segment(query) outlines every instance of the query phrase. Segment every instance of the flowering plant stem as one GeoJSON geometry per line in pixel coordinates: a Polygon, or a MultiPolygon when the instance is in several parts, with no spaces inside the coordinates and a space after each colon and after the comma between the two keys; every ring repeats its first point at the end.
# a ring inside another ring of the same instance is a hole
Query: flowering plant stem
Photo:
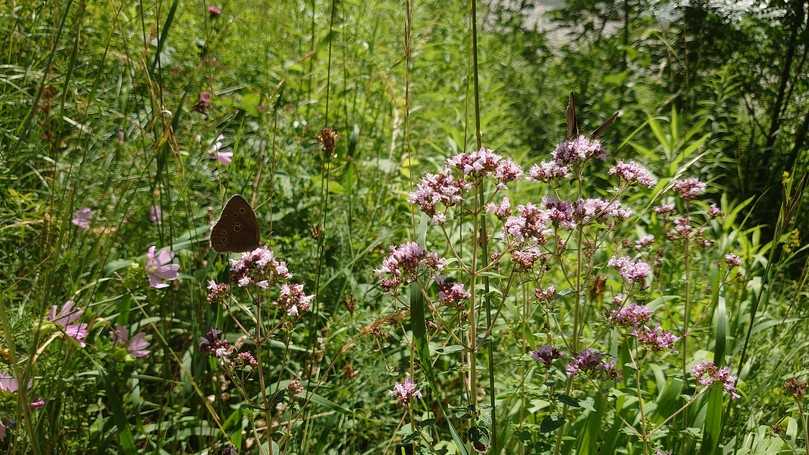
{"type": "MultiPolygon", "coordinates": [[[[472,46],[475,111],[476,143],[478,151],[482,148],[482,143],[480,123],[480,99],[478,65],[477,25],[477,15],[476,0],[472,0],[472,46]]],[[[498,451],[496,433],[496,405],[493,348],[492,336],[488,335],[488,370],[491,425],[490,432],[490,442],[494,452],[498,451]]],[[[479,228],[479,239],[475,239],[475,243],[480,242],[481,250],[482,268],[487,269],[489,256],[488,249],[488,240],[484,207],[485,201],[485,184],[481,181],[478,190],[478,199],[476,205],[476,216],[480,218],[476,224],[479,228]]],[[[483,299],[486,313],[487,335],[491,330],[492,325],[491,304],[489,297],[490,284],[488,275],[483,275],[484,293],[483,299]]],[[[471,343],[471,359],[470,366],[474,367],[475,343],[471,343]]],[[[470,342],[473,333],[476,337],[476,329],[473,318],[469,322],[473,324],[470,333],[470,342]]],[[[475,295],[475,284],[476,270],[473,274],[472,295],[475,295]]],[[[472,298],[470,307],[474,315],[475,311],[474,298],[472,298]]],[[[476,398],[473,394],[472,402],[476,405],[476,398]]],[[[470,374],[477,375],[473,367],[470,374]]]]}
{"type": "MultiPolygon", "coordinates": [[[[689,258],[690,254],[689,250],[690,238],[687,234],[684,238],[684,271],[685,275],[684,280],[684,306],[683,329],[682,338],[683,342],[682,353],[682,374],[684,385],[687,388],[687,354],[688,356],[687,342],[689,334],[690,302],[690,267],[689,258]]],[[[688,413],[683,413],[683,428],[688,428],[688,413]]],[[[690,213],[688,201],[686,199],[686,217],[690,213]]]]}

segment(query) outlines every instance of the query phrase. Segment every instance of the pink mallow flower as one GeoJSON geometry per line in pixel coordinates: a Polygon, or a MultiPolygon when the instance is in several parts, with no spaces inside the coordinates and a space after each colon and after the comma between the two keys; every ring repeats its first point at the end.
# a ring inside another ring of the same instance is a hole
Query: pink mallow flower
{"type": "Polygon", "coordinates": [[[154,205],[150,207],[148,216],[150,221],[155,224],[158,224],[162,222],[162,211],[161,207],[157,205],[154,205]]]}
{"type": "Polygon", "coordinates": [[[705,386],[709,386],[715,383],[721,383],[725,391],[729,393],[732,399],[740,398],[735,386],[736,378],[730,372],[729,368],[725,367],[720,369],[712,361],[702,361],[694,365],[691,371],[699,383],[705,386]]]}
{"type": "Polygon", "coordinates": [[[150,246],[147,252],[145,268],[148,278],[150,287],[158,289],[168,287],[167,281],[172,281],[178,279],[179,265],[173,264],[174,254],[168,247],[162,248],[158,253],[155,246],[150,246]]]}
{"type": "Polygon", "coordinates": [[[137,332],[130,340],[127,328],[122,325],[115,326],[115,328],[111,336],[114,342],[127,348],[128,353],[136,358],[140,358],[147,357],[150,352],[148,349],[150,345],[143,332],[137,332]]]}
{"type": "Polygon", "coordinates": [[[72,224],[83,230],[89,229],[91,221],[93,215],[93,211],[89,208],[85,207],[75,211],[72,220],[72,224]]]}
{"type": "Polygon", "coordinates": [[[651,267],[646,263],[642,261],[635,261],[628,257],[613,257],[608,262],[609,266],[618,269],[620,275],[627,281],[634,283],[643,282],[651,273],[651,267]]]}
{"type": "Polygon", "coordinates": [[[415,382],[407,376],[402,383],[396,383],[390,393],[394,397],[403,405],[408,405],[413,398],[421,398],[421,394],[417,387],[415,382]]]}
{"type": "Polygon", "coordinates": [[[13,393],[17,391],[19,386],[17,379],[10,374],[6,373],[0,373],[0,391],[9,393],[13,393]]]}
{"type": "Polygon", "coordinates": [[[52,306],[48,314],[47,319],[61,328],[66,335],[74,339],[82,347],[86,346],[85,340],[89,332],[87,323],[75,323],[82,317],[84,310],[75,306],[75,304],[72,300],[68,300],[63,305],[57,312],[57,306],[52,306]]]}
{"type": "Polygon", "coordinates": [[[681,179],[675,181],[673,186],[676,192],[684,199],[688,200],[693,199],[703,194],[706,189],[706,184],[697,179],[698,178],[691,178],[681,179]]]}
{"type": "Polygon", "coordinates": [[[209,149],[209,155],[215,159],[220,164],[224,166],[228,165],[232,162],[233,156],[233,150],[224,146],[224,135],[220,134],[216,138],[209,149]]]}

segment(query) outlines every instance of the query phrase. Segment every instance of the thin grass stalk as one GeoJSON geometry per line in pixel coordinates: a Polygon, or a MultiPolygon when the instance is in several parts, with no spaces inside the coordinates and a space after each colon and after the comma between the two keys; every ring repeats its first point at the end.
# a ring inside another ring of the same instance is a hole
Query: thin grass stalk
{"type": "MultiPolygon", "coordinates": [[[[479,151],[482,147],[482,142],[480,122],[480,99],[478,61],[477,16],[476,0],[472,0],[472,47],[474,92],[476,146],[479,151]]],[[[496,428],[496,407],[493,341],[491,334],[488,335],[488,360],[487,364],[489,379],[489,388],[491,424],[490,435],[491,447],[497,450],[496,428]]],[[[485,203],[485,184],[481,180],[478,190],[478,198],[476,210],[476,214],[479,218],[479,237],[475,241],[481,243],[481,260],[483,269],[487,269],[489,260],[487,229],[484,207],[485,203]]],[[[484,293],[483,299],[486,313],[487,327],[491,330],[492,324],[491,303],[489,298],[490,284],[488,275],[483,275],[484,293]]],[[[477,333],[476,328],[473,324],[473,332],[477,333]]],[[[475,352],[472,348],[472,356],[475,357],[475,352]]],[[[472,374],[476,375],[476,371],[472,370],[472,374]]],[[[475,397],[472,402],[477,402],[475,397]]],[[[473,293],[475,286],[473,282],[473,293]]]]}
{"type": "MultiPolygon", "coordinates": [[[[329,157],[332,151],[328,150],[323,152],[321,163],[321,195],[320,202],[321,218],[318,228],[318,255],[315,282],[315,294],[312,304],[312,309],[310,318],[308,344],[314,355],[314,345],[320,293],[320,285],[322,273],[326,231],[326,219],[328,211],[329,194],[328,187],[329,157]]],[[[332,0],[329,27],[329,39],[327,69],[326,92],[324,119],[324,127],[328,127],[331,89],[332,53],[332,39],[337,0],[332,0]]],[[[309,437],[309,421],[308,417],[309,413],[307,408],[305,415],[306,428],[304,432],[302,448],[303,454],[307,452],[309,437]]],[[[311,378],[314,368],[314,362],[310,360],[307,375],[307,394],[311,393],[312,383],[311,378]]],[[[309,398],[307,395],[307,403],[309,398]]]]}

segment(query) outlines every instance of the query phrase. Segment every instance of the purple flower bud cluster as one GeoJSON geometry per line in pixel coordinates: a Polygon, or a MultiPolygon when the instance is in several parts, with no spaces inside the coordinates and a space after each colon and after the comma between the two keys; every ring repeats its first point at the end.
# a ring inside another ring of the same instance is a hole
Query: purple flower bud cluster
{"type": "Polygon", "coordinates": [[[532,239],[541,244],[546,243],[545,231],[547,227],[548,213],[530,203],[517,206],[517,214],[510,217],[505,222],[504,227],[506,234],[511,236],[516,240],[521,242],[532,239]]]}
{"type": "Polygon", "coordinates": [[[568,375],[573,377],[583,373],[588,374],[615,379],[621,376],[620,372],[616,367],[615,361],[611,359],[604,360],[605,355],[596,350],[587,348],[582,351],[568,363],[565,369],[568,375]]]}
{"type": "Polygon", "coordinates": [[[740,398],[735,386],[736,378],[730,372],[729,367],[719,368],[711,361],[702,361],[694,365],[691,371],[699,383],[705,386],[711,385],[715,383],[721,383],[725,391],[729,393],[732,399],[740,398]]]}
{"type": "Polygon", "coordinates": [[[511,214],[511,205],[510,201],[508,197],[504,197],[499,204],[489,203],[486,208],[487,212],[492,213],[497,217],[502,220],[508,218],[511,214]]]}
{"type": "Polygon", "coordinates": [[[526,249],[515,250],[511,252],[511,256],[515,263],[516,263],[522,268],[527,270],[533,268],[534,264],[542,257],[542,255],[539,249],[535,247],[524,248],[526,249]]]}
{"type": "Polygon", "coordinates": [[[596,158],[602,160],[606,158],[606,153],[600,141],[596,139],[591,139],[583,135],[579,135],[578,137],[564,141],[557,145],[552,155],[554,160],[558,165],[567,166],[574,165],[591,158],[596,158]]]}
{"type": "Polygon", "coordinates": [[[639,342],[655,351],[670,350],[679,339],[679,337],[668,331],[664,330],[659,326],[652,328],[643,326],[633,329],[633,334],[639,342]]]}
{"type": "Polygon", "coordinates": [[[671,203],[665,203],[655,207],[653,209],[656,214],[663,215],[667,215],[674,212],[675,208],[675,204],[671,203]]]}
{"type": "Polygon", "coordinates": [[[421,398],[421,393],[418,389],[415,382],[410,377],[406,377],[402,383],[396,383],[390,393],[395,398],[399,401],[400,404],[407,406],[413,398],[421,398]]]}
{"type": "Polygon", "coordinates": [[[309,310],[310,304],[314,297],[314,295],[305,295],[302,284],[294,284],[284,283],[281,287],[278,299],[274,303],[284,309],[289,316],[296,317],[301,313],[309,310]]]}
{"type": "Polygon", "coordinates": [[[490,176],[494,176],[502,186],[521,177],[523,172],[519,165],[514,162],[499,155],[486,148],[482,148],[476,152],[458,154],[448,160],[446,164],[459,170],[466,176],[476,178],[490,176]]]}
{"type": "Polygon", "coordinates": [[[243,253],[239,259],[233,260],[232,259],[230,269],[233,281],[237,283],[239,287],[246,287],[252,284],[264,289],[278,282],[284,282],[292,277],[288,270],[286,263],[275,258],[273,252],[268,248],[260,247],[248,252],[243,253]]]}
{"type": "Polygon", "coordinates": [[[635,248],[638,250],[642,249],[654,243],[655,237],[652,235],[648,234],[642,236],[637,240],[635,242],[635,248]]]}
{"type": "Polygon", "coordinates": [[[224,296],[226,296],[230,289],[229,285],[222,283],[217,283],[213,280],[209,280],[207,288],[208,291],[207,298],[208,303],[211,304],[221,301],[224,296]]]}
{"type": "Polygon", "coordinates": [[[725,255],[724,258],[728,266],[732,267],[736,267],[741,266],[742,262],[741,258],[738,256],[734,254],[730,253],[725,255]]]}
{"type": "Polygon", "coordinates": [[[415,242],[409,242],[396,247],[392,248],[391,253],[383,262],[381,267],[375,271],[382,278],[380,284],[383,289],[388,292],[395,292],[401,285],[410,283],[416,280],[420,267],[426,268],[434,272],[440,271],[446,265],[446,261],[436,254],[427,251],[415,242]]]}
{"type": "Polygon", "coordinates": [[[692,178],[681,179],[674,182],[673,188],[683,199],[688,200],[694,199],[703,194],[706,189],[706,184],[696,178],[690,177],[692,178]]]}
{"type": "Polygon", "coordinates": [[[651,188],[657,183],[656,177],[645,167],[634,161],[630,161],[626,162],[622,161],[618,161],[616,165],[609,169],[609,175],[615,175],[622,181],[628,184],[639,184],[643,186],[651,188]]]}
{"type": "Polygon", "coordinates": [[[549,286],[545,289],[539,288],[535,289],[534,294],[538,301],[543,302],[548,302],[552,300],[556,294],[556,290],[554,286],[549,286]]]}
{"type": "Polygon", "coordinates": [[[447,281],[442,278],[437,278],[436,281],[439,290],[438,295],[440,301],[446,305],[455,305],[469,298],[470,296],[469,292],[467,291],[462,283],[452,283],[447,281]]]}
{"type": "Polygon", "coordinates": [[[627,281],[633,283],[643,283],[651,273],[651,267],[646,262],[640,261],[636,261],[628,257],[613,257],[608,262],[609,266],[618,269],[620,275],[627,281]]]}
{"type": "Polygon", "coordinates": [[[545,367],[549,367],[553,361],[557,359],[562,357],[562,353],[559,349],[554,346],[550,345],[544,345],[539,347],[536,351],[531,351],[531,356],[535,361],[544,363],[545,367]]]}
{"type": "Polygon", "coordinates": [[[415,189],[409,196],[409,202],[418,205],[423,212],[432,218],[436,224],[442,224],[444,219],[444,214],[437,211],[440,203],[446,207],[451,207],[459,203],[463,200],[463,194],[465,190],[469,185],[461,178],[455,178],[450,169],[445,168],[439,174],[428,174],[424,176],[415,189]]]}
{"type": "Polygon", "coordinates": [[[570,170],[567,166],[559,164],[555,161],[546,161],[533,165],[529,170],[529,178],[535,181],[546,182],[546,183],[558,178],[568,178],[570,175],[570,170]]]}
{"type": "Polygon", "coordinates": [[[646,323],[651,319],[652,314],[652,310],[645,306],[631,303],[613,311],[610,316],[610,320],[613,324],[625,327],[636,327],[646,323]]]}
{"type": "Polygon", "coordinates": [[[210,328],[206,334],[200,339],[199,348],[201,352],[213,355],[224,366],[228,368],[243,367],[254,367],[258,364],[255,358],[251,353],[245,351],[239,352],[238,348],[230,344],[227,340],[222,337],[222,332],[214,328],[210,328]]]}

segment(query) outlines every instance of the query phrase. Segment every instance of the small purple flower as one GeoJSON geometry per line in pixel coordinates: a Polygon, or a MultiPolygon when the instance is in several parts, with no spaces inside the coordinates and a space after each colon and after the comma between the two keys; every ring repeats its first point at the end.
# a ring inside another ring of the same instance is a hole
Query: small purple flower
{"type": "Polygon", "coordinates": [[[609,175],[614,175],[627,184],[639,184],[643,186],[651,188],[657,183],[656,177],[647,169],[645,167],[634,161],[619,161],[616,165],[609,169],[609,175]]]}
{"type": "Polygon", "coordinates": [[[48,314],[47,320],[61,327],[65,334],[79,343],[81,347],[85,347],[86,343],[84,341],[89,333],[88,328],[88,324],[84,323],[75,324],[83,315],[84,310],[75,306],[75,304],[72,300],[67,300],[57,312],[57,306],[52,306],[48,314]]]}
{"type": "Polygon", "coordinates": [[[736,267],[741,266],[742,262],[741,258],[735,254],[729,253],[724,256],[725,262],[731,267],[736,267]]]}
{"type": "Polygon", "coordinates": [[[50,310],[47,317],[49,321],[61,326],[64,327],[77,321],[82,317],[84,310],[75,306],[74,300],[68,300],[58,309],[57,305],[53,305],[50,310]]]}
{"type": "Polygon", "coordinates": [[[511,215],[511,205],[510,201],[508,197],[504,197],[499,204],[489,203],[486,208],[487,212],[492,213],[500,219],[505,219],[511,215]]]}
{"type": "Polygon", "coordinates": [[[13,393],[17,391],[19,386],[17,379],[7,373],[0,373],[0,391],[4,392],[13,393]]]}
{"type": "Polygon", "coordinates": [[[421,394],[415,383],[410,377],[406,377],[402,383],[396,383],[390,393],[393,397],[397,398],[402,405],[408,405],[413,398],[421,398],[421,394]]]}
{"type": "Polygon", "coordinates": [[[145,269],[147,273],[150,286],[157,289],[168,287],[167,281],[172,281],[178,279],[179,265],[173,264],[174,254],[168,247],[162,248],[158,253],[155,246],[150,246],[147,253],[145,269]]]}
{"type": "Polygon", "coordinates": [[[278,299],[275,303],[286,310],[287,314],[294,317],[299,316],[300,312],[308,311],[312,300],[314,299],[314,295],[305,295],[303,288],[303,284],[292,284],[292,285],[285,283],[281,287],[278,299]]]}
{"type": "Polygon", "coordinates": [[[566,165],[561,165],[555,161],[546,161],[533,165],[529,170],[529,178],[536,181],[547,182],[559,178],[566,178],[570,176],[570,170],[566,165]]]}
{"type": "Polygon", "coordinates": [[[64,331],[66,335],[74,339],[82,347],[86,346],[85,340],[89,332],[88,329],[88,324],[84,323],[74,324],[68,325],[64,327],[64,331]]]}
{"type": "Polygon", "coordinates": [[[572,377],[582,373],[589,373],[614,379],[620,376],[620,372],[616,369],[615,361],[610,359],[604,361],[604,354],[596,350],[587,348],[582,351],[567,365],[565,369],[568,375],[572,377]]]}
{"type": "Polygon", "coordinates": [[[84,207],[78,210],[73,214],[72,224],[83,230],[89,229],[90,225],[93,215],[93,211],[89,208],[84,207]]]}
{"type": "Polygon", "coordinates": [[[708,213],[711,218],[715,218],[721,215],[721,210],[715,203],[711,203],[708,210],[708,213]]]}
{"type": "Polygon", "coordinates": [[[650,320],[653,311],[648,307],[631,303],[613,311],[610,317],[611,322],[619,326],[634,327],[641,325],[650,320]]]}
{"type": "Polygon", "coordinates": [[[216,138],[209,149],[209,155],[215,159],[221,165],[225,166],[229,165],[232,161],[233,157],[233,153],[232,149],[224,146],[224,135],[220,134],[216,138]]]}
{"type": "Polygon", "coordinates": [[[222,11],[221,7],[214,5],[210,5],[207,9],[208,13],[211,18],[215,18],[221,15],[222,11]]]}
{"type": "Polygon", "coordinates": [[[538,248],[534,247],[530,247],[525,249],[515,250],[511,252],[511,256],[515,263],[516,263],[522,268],[527,270],[533,268],[534,264],[539,260],[542,255],[538,248]]]}
{"type": "Polygon", "coordinates": [[[541,302],[548,302],[552,300],[556,294],[556,290],[554,286],[549,286],[544,289],[540,288],[536,288],[534,293],[536,298],[541,302]]]}
{"type": "Polygon", "coordinates": [[[655,207],[654,210],[655,213],[661,215],[666,215],[672,213],[675,209],[675,205],[672,203],[666,203],[655,207]]]}
{"type": "Polygon", "coordinates": [[[536,351],[531,351],[531,356],[535,361],[544,363],[545,367],[549,367],[555,359],[561,358],[562,353],[559,349],[554,346],[550,345],[544,345],[539,347],[536,351]]]}
{"type": "Polygon", "coordinates": [[[375,271],[381,278],[380,286],[387,292],[394,292],[399,286],[415,281],[420,267],[424,267],[436,273],[445,267],[446,261],[436,254],[429,252],[415,242],[409,242],[392,248],[391,253],[388,257],[384,259],[381,267],[375,271]]]}
{"type": "Polygon", "coordinates": [[[38,399],[30,403],[30,407],[33,409],[39,409],[44,407],[46,403],[44,399],[38,399]]]}
{"type": "Polygon", "coordinates": [[[140,358],[147,357],[150,353],[149,349],[150,343],[146,339],[146,335],[142,332],[138,332],[127,342],[123,340],[121,342],[126,344],[127,350],[129,354],[136,358],[140,358]]]}
{"type": "Polygon", "coordinates": [[[638,342],[650,348],[655,351],[661,351],[670,349],[679,339],[679,337],[668,331],[664,330],[659,326],[653,329],[646,327],[637,328],[633,331],[633,335],[637,338],[638,342]]]}
{"type": "Polygon", "coordinates": [[[198,100],[193,109],[197,112],[204,114],[206,114],[211,105],[212,95],[209,91],[204,91],[199,94],[198,100]]]}
{"type": "Polygon", "coordinates": [[[729,368],[718,368],[712,361],[703,361],[696,364],[692,367],[692,373],[701,385],[708,386],[714,383],[721,383],[725,391],[729,393],[732,399],[740,398],[735,386],[736,378],[730,372],[729,368]]]}
{"type": "Polygon", "coordinates": [[[155,224],[160,224],[162,221],[162,208],[158,205],[154,205],[150,207],[148,216],[150,221],[155,224]]]}
{"type": "Polygon", "coordinates": [[[438,296],[441,302],[446,305],[454,305],[467,299],[471,296],[462,283],[451,283],[439,277],[435,280],[439,288],[438,296]]]}
{"type": "Polygon", "coordinates": [[[654,242],[655,238],[654,235],[647,234],[642,236],[637,240],[635,242],[635,248],[639,250],[644,248],[650,245],[654,242]]]}
{"type": "Polygon", "coordinates": [[[692,177],[692,178],[681,179],[674,182],[674,189],[683,199],[688,200],[694,199],[704,193],[706,189],[706,184],[697,179],[692,177]]]}
{"type": "Polygon", "coordinates": [[[651,273],[651,267],[646,263],[642,261],[635,261],[628,257],[613,257],[608,262],[609,266],[618,269],[621,276],[627,281],[634,283],[643,282],[651,273]]]}
{"type": "Polygon", "coordinates": [[[606,157],[606,153],[600,141],[588,138],[582,134],[577,137],[563,142],[558,145],[553,152],[553,159],[559,165],[566,166],[582,162],[591,158],[596,158],[602,160],[606,157]]]}

